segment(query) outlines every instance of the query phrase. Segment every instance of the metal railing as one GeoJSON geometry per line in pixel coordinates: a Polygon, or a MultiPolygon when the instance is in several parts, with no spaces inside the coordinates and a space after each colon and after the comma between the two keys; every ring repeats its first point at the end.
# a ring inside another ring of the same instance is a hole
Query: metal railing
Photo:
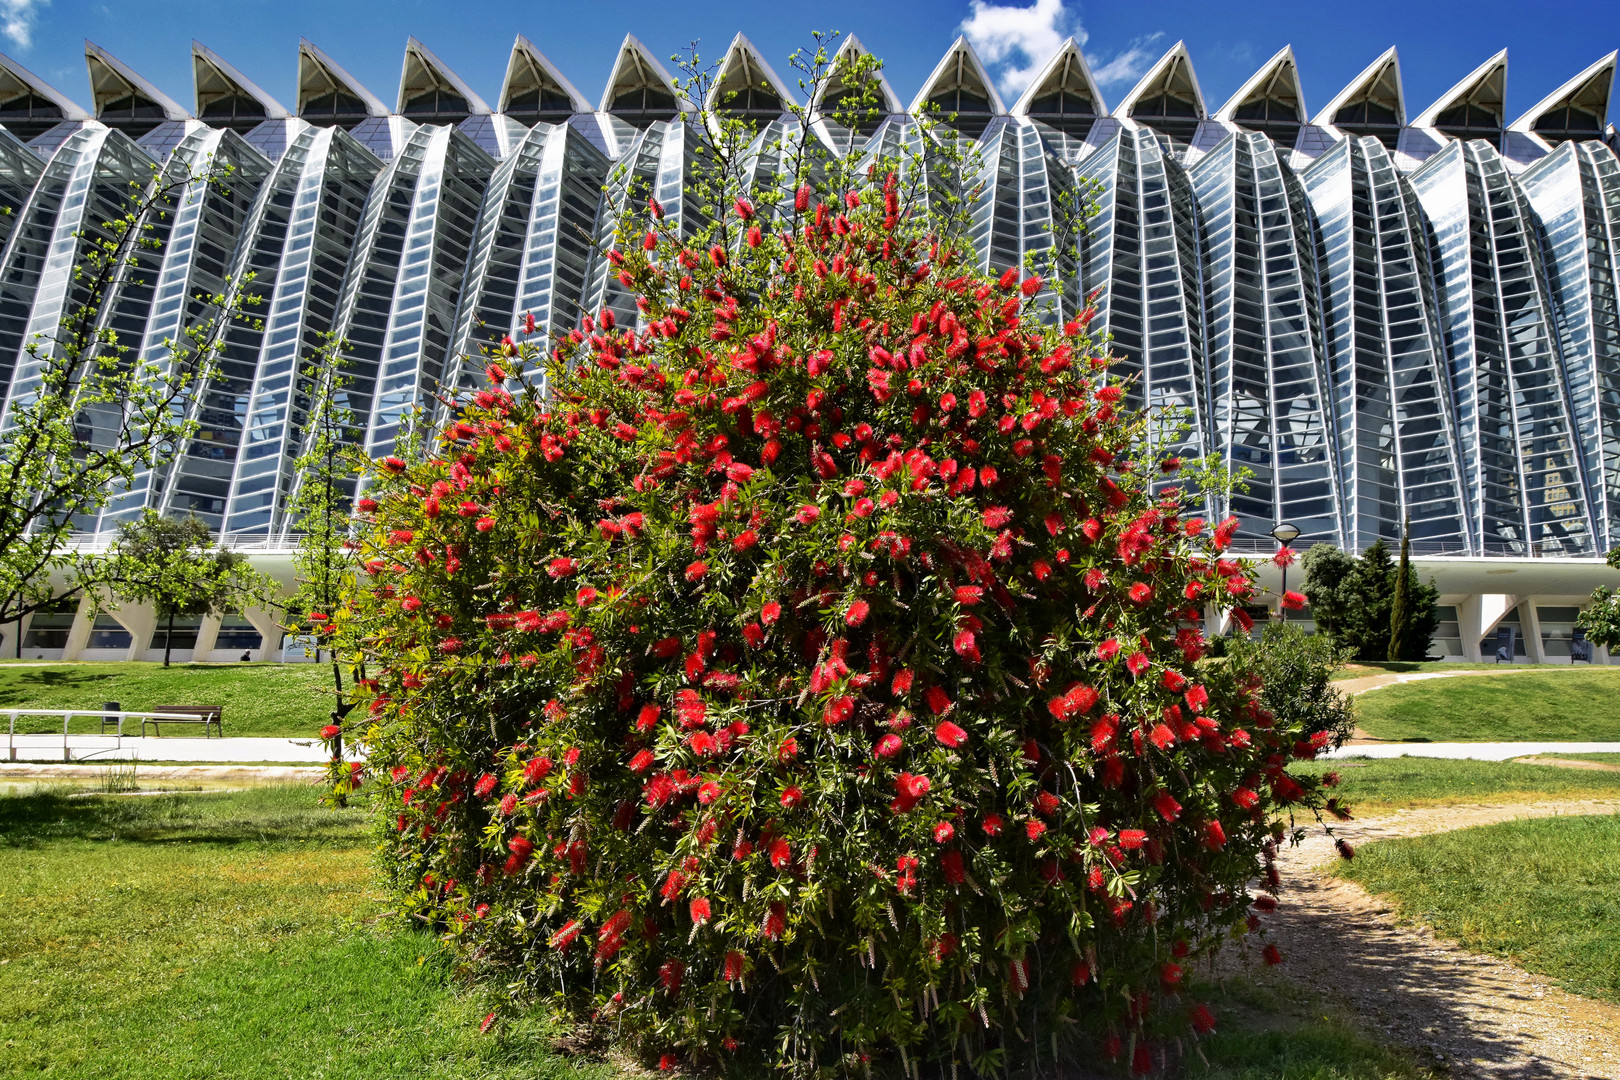
{"type": "Polygon", "coordinates": [[[196,715],[98,709],[60,710],[41,709],[10,709],[5,711],[8,717],[8,761],[17,762],[16,733],[15,729],[18,716],[45,716],[62,718],[62,762],[70,762],[69,725],[75,717],[88,717],[99,721],[100,729],[96,734],[81,737],[106,738],[108,724],[116,724],[116,731],[113,737],[120,748],[124,734],[121,727],[127,718],[145,721],[196,722],[196,715]]]}

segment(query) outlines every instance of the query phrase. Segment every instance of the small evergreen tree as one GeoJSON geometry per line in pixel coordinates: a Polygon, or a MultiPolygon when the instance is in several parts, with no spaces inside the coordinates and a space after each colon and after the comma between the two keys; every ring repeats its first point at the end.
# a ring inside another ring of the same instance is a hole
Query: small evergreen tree
{"type": "Polygon", "coordinates": [[[268,578],[250,566],[245,555],[215,546],[209,527],[197,518],[169,519],[148,510],[143,516],[121,526],[118,538],[106,557],[105,572],[109,590],[115,599],[136,603],[151,603],[166,627],[164,667],[170,666],[175,618],[219,613],[232,604],[267,602],[274,585],[268,578]]]}
{"type": "Polygon", "coordinates": [[[1307,550],[1300,560],[1306,577],[1303,589],[1308,598],[1312,615],[1318,630],[1336,639],[1340,639],[1346,613],[1354,606],[1354,598],[1349,594],[1347,586],[1356,566],[1355,557],[1330,544],[1318,543],[1307,550]]]}
{"type": "Polygon", "coordinates": [[[1305,590],[1318,628],[1352,659],[1369,662],[1424,660],[1438,624],[1438,588],[1432,583],[1420,583],[1407,551],[1398,566],[1382,540],[1376,540],[1359,559],[1326,544],[1314,545],[1302,559],[1306,574],[1305,590]],[[1393,640],[1396,636],[1395,607],[1399,581],[1406,590],[1405,609],[1399,620],[1398,648],[1393,640]]]}
{"type": "Polygon", "coordinates": [[[1412,616],[1412,588],[1415,583],[1410,560],[1410,529],[1408,523],[1404,529],[1398,567],[1395,573],[1387,653],[1387,658],[1392,661],[1407,659],[1409,651],[1408,638],[1412,616]]]}
{"type": "MultiPolygon", "coordinates": [[[[1620,647],[1620,591],[1604,586],[1597,589],[1591,594],[1591,602],[1579,615],[1575,625],[1585,631],[1588,641],[1594,645],[1614,650],[1620,647]]],[[[1606,561],[1610,567],[1620,569],[1620,545],[1609,551],[1606,561]]]]}

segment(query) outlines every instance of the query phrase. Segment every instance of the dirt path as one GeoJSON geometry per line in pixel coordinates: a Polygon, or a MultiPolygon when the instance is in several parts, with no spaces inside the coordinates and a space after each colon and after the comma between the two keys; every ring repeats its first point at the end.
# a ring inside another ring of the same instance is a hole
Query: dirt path
{"type": "MultiPolygon", "coordinates": [[[[1540,1080],[1544,1078],[1598,1078],[1620,1080],[1620,1008],[1569,994],[1499,958],[1475,954],[1438,938],[1427,928],[1397,921],[1388,903],[1322,871],[1336,859],[1330,841],[1318,834],[1280,857],[1285,885],[1277,912],[1269,918],[1271,933],[1287,959],[1276,973],[1324,991],[1331,1000],[1345,1002],[1372,1033],[1407,1048],[1459,1080],[1540,1080]]],[[[1571,801],[1508,806],[1474,805],[1416,809],[1340,826],[1337,832],[1352,843],[1425,834],[1519,818],[1617,812],[1620,804],[1612,801],[1571,801]]]]}

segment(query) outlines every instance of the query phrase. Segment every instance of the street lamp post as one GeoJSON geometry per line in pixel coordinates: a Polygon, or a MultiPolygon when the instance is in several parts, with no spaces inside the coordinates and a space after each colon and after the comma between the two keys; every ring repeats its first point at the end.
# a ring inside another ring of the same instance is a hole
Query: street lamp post
{"type": "MultiPolygon", "coordinates": [[[[1300,535],[1301,530],[1291,524],[1284,522],[1275,524],[1269,534],[1279,543],[1279,553],[1300,535]]],[[[1287,592],[1286,582],[1287,576],[1287,561],[1277,560],[1282,572],[1282,585],[1281,594],[1285,599],[1287,592]]],[[[1287,622],[1287,608],[1280,598],[1279,605],[1279,613],[1282,621],[1287,622]]]]}

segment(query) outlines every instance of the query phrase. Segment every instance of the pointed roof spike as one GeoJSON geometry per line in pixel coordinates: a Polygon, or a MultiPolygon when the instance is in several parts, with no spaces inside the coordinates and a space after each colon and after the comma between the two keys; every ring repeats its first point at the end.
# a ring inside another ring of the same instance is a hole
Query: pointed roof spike
{"type": "Polygon", "coordinates": [[[951,126],[961,135],[976,139],[984,132],[993,117],[1006,114],[1006,109],[990,78],[965,36],[959,36],[938,63],[907,111],[914,116],[921,116],[929,105],[942,122],[954,114],[956,119],[951,126]]]}
{"type": "Polygon", "coordinates": [[[679,111],[691,111],[691,105],[677,94],[673,77],[634,35],[626,34],[604,90],[598,111],[646,121],[670,118],[679,111]]]}
{"type": "Polygon", "coordinates": [[[1498,135],[1505,125],[1505,85],[1508,51],[1504,48],[1475,69],[1447,91],[1411,123],[1413,127],[1448,129],[1454,128],[1473,129],[1493,128],[1498,135]],[[1474,110],[1480,110],[1494,119],[1479,115],[1474,110]],[[1463,111],[1452,117],[1444,116],[1459,110],[1463,111]]]}
{"type": "Polygon", "coordinates": [[[1115,116],[1135,121],[1165,134],[1175,141],[1184,144],[1190,141],[1199,123],[1208,117],[1207,111],[1185,43],[1179,40],[1143,77],[1115,110],[1115,116]]]}
{"type": "Polygon", "coordinates": [[[524,36],[520,34],[515,39],[503,83],[498,109],[500,113],[520,112],[524,115],[560,113],[566,109],[570,114],[593,112],[590,104],[561,72],[524,36]],[[533,108],[528,107],[528,100],[533,97],[533,108]]]}
{"type": "Polygon", "coordinates": [[[34,138],[62,121],[86,121],[92,119],[90,113],[9,57],[0,53],[0,123],[23,140],[34,138]]]}
{"type": "Polygon", "coordinates": [[[705,105],[712,110],[756,114],[762,118],[774,119],[786,110],[787,102],[797,104],[796,98],[746,36],[739,32],[735,35],[722,61],[716,78],[705,105]],[[728,103],[726,96],[735,94],[728,103]]]}
{"type": "MultiPolygon", "coordinates": [[[[839,95],[848,89],[835,75],[847,55],[850,63],[859,58],[872,55],[854,34],[849,34],[834,55],[828,79],[818,88],[810,104],[811,111],[818,111],[829,95],[836,101],[839,95]]],[[[887,80],[880,67],[871,72],[877,81],[878,109],[891,114],[905,112],[903,105],[887,80]]]]}
{"type": "Polygon", "coordinates": [[[1015,116],[1044,115],[1055,112],[1067,112],[1067,101],[1060,101],[1057,108],[1042,108],[1041,104],[1056,95],[1064,99],[1082,99],[1089,102],[1090,116],[1099,117],[1107,115],[1108,110],[1087,63],[1075,39],[1070,36],[1037,72],[1024,93],[1009,111],[1015,116]]]}
{"type": "Polygon", "coordinates": [[[1267,62],[1216,112],[1215,119],[1249,127],[1238,114],[1254,106],[1265,106],[1267,116],[1247,116],[1249,120],[1277,119],[1272,114],[1280,110],[1284,118],[1302,125],[1308,119],[1293,49],[1288,44],[1267,62]]]}
{"type": "Polygon", "coordinates": [[[191,118],[190,112],[100,47],[86,39],[85,55],[96,118],[116,126],[136,128],[143,132],[165,120],[183,120],[191,118]]]}
{"type": "Polygon", "coordinates": [[[1398,128],[1405,124],[1404,98],[1401,86],[1397,48],[1392,46],[1376,59],[1344,88],[1337,96],[1318,112],[1311,124],[1319,126],[1343,126],[1337,122],[1339,112],[1370,102],[1382,113],[1392,114],[1392,120],[1346,119],[1355,124],[1386,123],[1398,128]]]}
{"type": "Polygon", "coordinates": [[[223,120],[239,118],[245,125],[250,119],[255,124],[266,119],[284,119],[292,115],[287,109],[238,70],[199,42],[193,39],[192,46],[194,84],[197,116],[217,125],[223,120]],[[236,102],[244,98],[262,108],[262,114],[252,109],[243,110],[236,102]]]}
{"type": "Polygon", "coordinates": [[[301,38],[299,44],[299,61],[297,114],[302,117],[360,119],[368,116],[379,117],[389,115],[388,107],[308,39],[301,38]]]}
{"type": "Polygon", "coordinates": [[[1559,87],[1510,125],[1509,130],[1534,135],[1551,144],[1578,138],[1601,139],[1605,127],[1619,52],[1611,52],[1559,87]]]}
{"type": "Polygon", "coordinates": [[[493,112],[489,105],[417,38],[410,36],[406,45],[396,112],[400,114],[427,117],[454,115],[458,120],[470,115],[487,115],[493,112]]]}

